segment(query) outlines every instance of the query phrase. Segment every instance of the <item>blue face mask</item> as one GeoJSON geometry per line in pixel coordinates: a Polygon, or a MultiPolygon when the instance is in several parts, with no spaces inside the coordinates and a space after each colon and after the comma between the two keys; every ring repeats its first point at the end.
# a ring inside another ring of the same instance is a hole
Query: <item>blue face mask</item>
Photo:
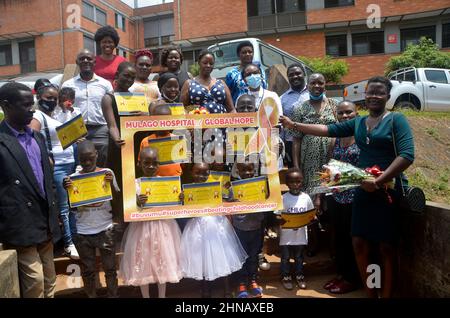
{"type": "Polygon", "coordinates": [[[321,95],[315,96],[310,93],[309,95],[310,99],[316,101],[323,100],[324,96],[324,93],[319,94],[321,95]]]}
{"type": "Polygon", "coordinates": [[[255,89],[259,88],[261,86],[262,78],[260,74],[254,74],[247,76],[246,79],[247,84],[250,88],[255,89]]]}

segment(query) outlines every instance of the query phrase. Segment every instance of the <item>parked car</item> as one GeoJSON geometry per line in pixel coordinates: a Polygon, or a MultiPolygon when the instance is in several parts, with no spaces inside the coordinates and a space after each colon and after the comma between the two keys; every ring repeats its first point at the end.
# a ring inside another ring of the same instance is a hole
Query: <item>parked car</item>
{"type": "Polygon", "coordinates": [[[30,88],[31,89],[35,88],[34,87],[35,82],[40,78],[44,78],[48,79],[52,83],[60,87],[62,83],[61,82],[63,77],[63,73],[57,72],[45,73],[47,72],[40,72],[36,73],[32,73],[26,74],[22,76],[13,77],[6,80],[1,80],[0,83],[0,87],[8,82],[13,81],[18,82],[24,84],[30,88]]]}
{"type": "Polygon", "coordinates": [[[278,48],[262,41],[256,38],[242,38],[239,39],[223,42],[208,47],[208,50],[214,54],[215,60],[215,66],[211,75],[214,77],[224,79],[229,71],[236,66],[240,64],[240,60],[236,53],[237,47],[242,41],[249,41],[253,44],[254,52],[253,61],[260,63],[262,71],[265,72],[266,78],[268,78],[269,67],[277,64],[281,64],[287,67],[292,64],[297,63],[303,66],[306,77],[313,73],[313,70],[307,66],[301,60],[278,48]]]}
{"type": "MultiPolygon", "coordinates": [[[[386,109],[391,109],[408,108],[416,110],[429,111],[450,111],[450,69],[426,68],[418,68],[410,67],[391,72],[388,76],[393,85],[391,92],[391,96],[386,105],[386,109]]],[[[365,90],[367,86],[367,79],[347,86],[344,90],[344,98],[360,105],[364,105],[365,95],[365,90]]]]}

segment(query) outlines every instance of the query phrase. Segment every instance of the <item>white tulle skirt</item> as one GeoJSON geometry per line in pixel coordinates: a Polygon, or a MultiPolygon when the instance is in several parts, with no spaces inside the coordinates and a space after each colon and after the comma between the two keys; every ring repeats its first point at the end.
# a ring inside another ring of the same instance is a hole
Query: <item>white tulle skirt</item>
{"type": "Polygon", "coordinates": [[[227,276],[241,268],[247,257],[247,255],[236,234],[233,227],[229,221],[225,216],[208,216],[194,218],[188,221],[182,235],[181,244],[181,265],[183,276],[199,280],[205,279],[211,281],[221,277],[227,276]]]}
{"type": "Polygon", "coordinates": [[[180,281],[182,277],[180,262],[180,250],[181,232],[175,220],[171,219],[169,220],[162,220],[138,222],[132,222],[128,227],[124,235],[122,246],[123,255],[120,264],[119,277],[124,280],[124,284],[136,286],[157,283],[176,283],[180,281]]]}

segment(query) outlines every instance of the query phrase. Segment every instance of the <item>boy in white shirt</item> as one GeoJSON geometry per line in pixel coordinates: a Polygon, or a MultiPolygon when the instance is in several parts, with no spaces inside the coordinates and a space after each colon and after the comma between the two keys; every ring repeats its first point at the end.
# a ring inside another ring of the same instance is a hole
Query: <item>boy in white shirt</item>
{"type": "MultiPolygon", "coordinates": [[[[112,215],[112,208],[110,200],[82,206],[76,208],[76,227],[77,233],[73,235],[74,242],[79,254],[82,265],[82,276],[84,284],[84,289],[89,298],[96,298],[96,274],[97,270],[96,261],[96,247],[100,251],[107,287],[108,297],[113,298],[117,297],[118,282],[117,278],[115,256],[115,247],[112,215]]],[[[109,182],[115,191],[120,191],[113,173],[110,169],[100,168],[97,167],[97,160],[98,154],[92,141],[86,140],[78,143],[78,153],[80,164],[83,169],[72,174],[64,180],[64,188],[68,190],[72,185],[71,177],[93,172],[106,171],[105,176],[105,182],[109,182]]]]}
{"type": "MultiPolygon", "coordinates": [[[[308,243],[307,226],[295,229],[282,229],[280,237],[281,261],[281,280],[284,288],[288,290],[293,289],[292,278],[290,271],[290,257],[293,256],[295,263],[294,268],[296,285],[302,289],[306,289],[306,285],[303,270],[303,253],[305,248],[308,243]]],[[[290,168],[286,174],[286,183],[290,192],[283,194],[283,204],[285,213],[304,213],[315,208],[309,195],[301,191],[303,178],[299,170],[295,168],[290,168]]]]}

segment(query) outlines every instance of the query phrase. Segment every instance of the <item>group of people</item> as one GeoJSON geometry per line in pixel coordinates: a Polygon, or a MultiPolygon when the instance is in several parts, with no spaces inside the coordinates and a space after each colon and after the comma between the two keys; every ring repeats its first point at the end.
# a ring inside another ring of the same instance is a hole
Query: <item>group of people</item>
{"type": "MultiPolygon", "coordinates": [[[[210,76],[216,59],[210,51],[200,52],[198,59],[200,71],[196,77],[182,70],[183,54],[178,48],[165,49],[161,57],[162,72],[156,81],[148,80],[154,58],[149,50],[136,51],[135,64],[113,54],[120,40],[115,29],[107,26],[99,29],[94,37],[102,52],[97,56],[84,48],[75,59],[81,73],[63,84],[61,89],[45,80],[38,80],[35,85],[36,103],[29,87],[13,82],[0,87],[0,104],[6,116],[0,125],[0,161],[2,165],[0,194],[0,242],[7,248],[17,250],[21,293],[22,297],[53,297],[56,279],[53,257],[53,246],[61,237],[58,216],[61,221],[65,253],[75,259],[80,259],[85,292],[90,297],[96,297],[96,249],[100,250],[109,297],[118,297],[117,269],[125,284],[139,286],[143,297],[150,297],[148,284],[158,284],[158,297],[166,297],[166,283],[177,283],[184,277],[202,280],[202,296],[211,294],[211,281],[224,278],[225,296],[231,295],[228,277],[234,273],[237,281],[237,298],[261,297],[263,292],[258,283],[258,269],[261,265],[265,228],[273,225],[273,212],[223,216],[209,216],[186,219],[133,222],[126,228],[122,241],[123,256],[118,267],[115,260],[116,244],[114,221],[123,226],[121,159],[120,149],[125,143],[120,134],[120,117],[113,93],[138,92],[144,94],[149,106],[148,113],[137,113],[133,115],[170,116],[172,111],[167,104],[182,103],[188,112],[194,106],[213,114],[257,111],[267,96],[275,101],[282,126],[280,143],[284,144],[288,192],[283,195],[284,212],[297,213],[326,207],[333,215],[338,276],[324,286],[332,292],[343,293],[355,289],[365,280],[373,246],[377,243],[383,269],[382,297],[392,296],[395,267],[395,243],[398,236],[397,192],[392,194],[393,202],[381,199],[386,195],[384,184],[401,174],[414,160],[414,149],[411,131],[404,116],[387,112],[385,106],[392,85],[386,78],[376,77],[369,81],[366,100],[370,115],[359,117],[353,103],[337,102],[325,94],[325,78],[320,74],[312,74],[306,84],[303,66],[295,64],[288,67],[287,72],[290,88],[280,97],[268,89],[265,75],[258,64],[253,63],[253,45],[244,41],[236,48],[241,64],[230,71],[224,81],[210,76]],[[327,197],[308,195],[316,184],[316,174],[331,157],[363,167],[378,164],[385,172],[374,180],[363,182],[361,188],[327,197]],[[112,184],[113,200],[69,209],[67,189],[71,187],[71,177],[100,170],[105,174],[105,181],[112,184]],[[63,149],[56,133],[56,128],[81,114],[89,134],[71,147],[63,149]]],[[[141,133],[136,143],[137,165],[143,177],[186,176],[194,183],[207,182],[211,171],[229,171],[235,180],[252,178],[265,173],[258,164],[247,157],[232,166],[223,161],[227,138],[225,130],[217,129],[212,139],[204,142],[199,149],[212,148],[216,158],[221,157],[220,162],[196,162],[189,164],[160,164],[158,150],[151,147],[150,140],[187,132],[158,131],[141,133]]],[[[297,230],[284,229],[280,232],[281,280],[285,289],[293,289],[293,281],[301,288],[306,288],[303,266],[304,248],[312,231],[304,227],[297,230]],[[291,255],[296,262],[292,272],[288,266],[291,255]]],[[[140,179],[136,177],[136,206],[141,208],[148,199],[140,190],[140,179]]],[[[224,200],[237,200],[231,192],[224,200]]],[[[369,296],[376,296],[376,291],[368,289],[369,296]]]]}

